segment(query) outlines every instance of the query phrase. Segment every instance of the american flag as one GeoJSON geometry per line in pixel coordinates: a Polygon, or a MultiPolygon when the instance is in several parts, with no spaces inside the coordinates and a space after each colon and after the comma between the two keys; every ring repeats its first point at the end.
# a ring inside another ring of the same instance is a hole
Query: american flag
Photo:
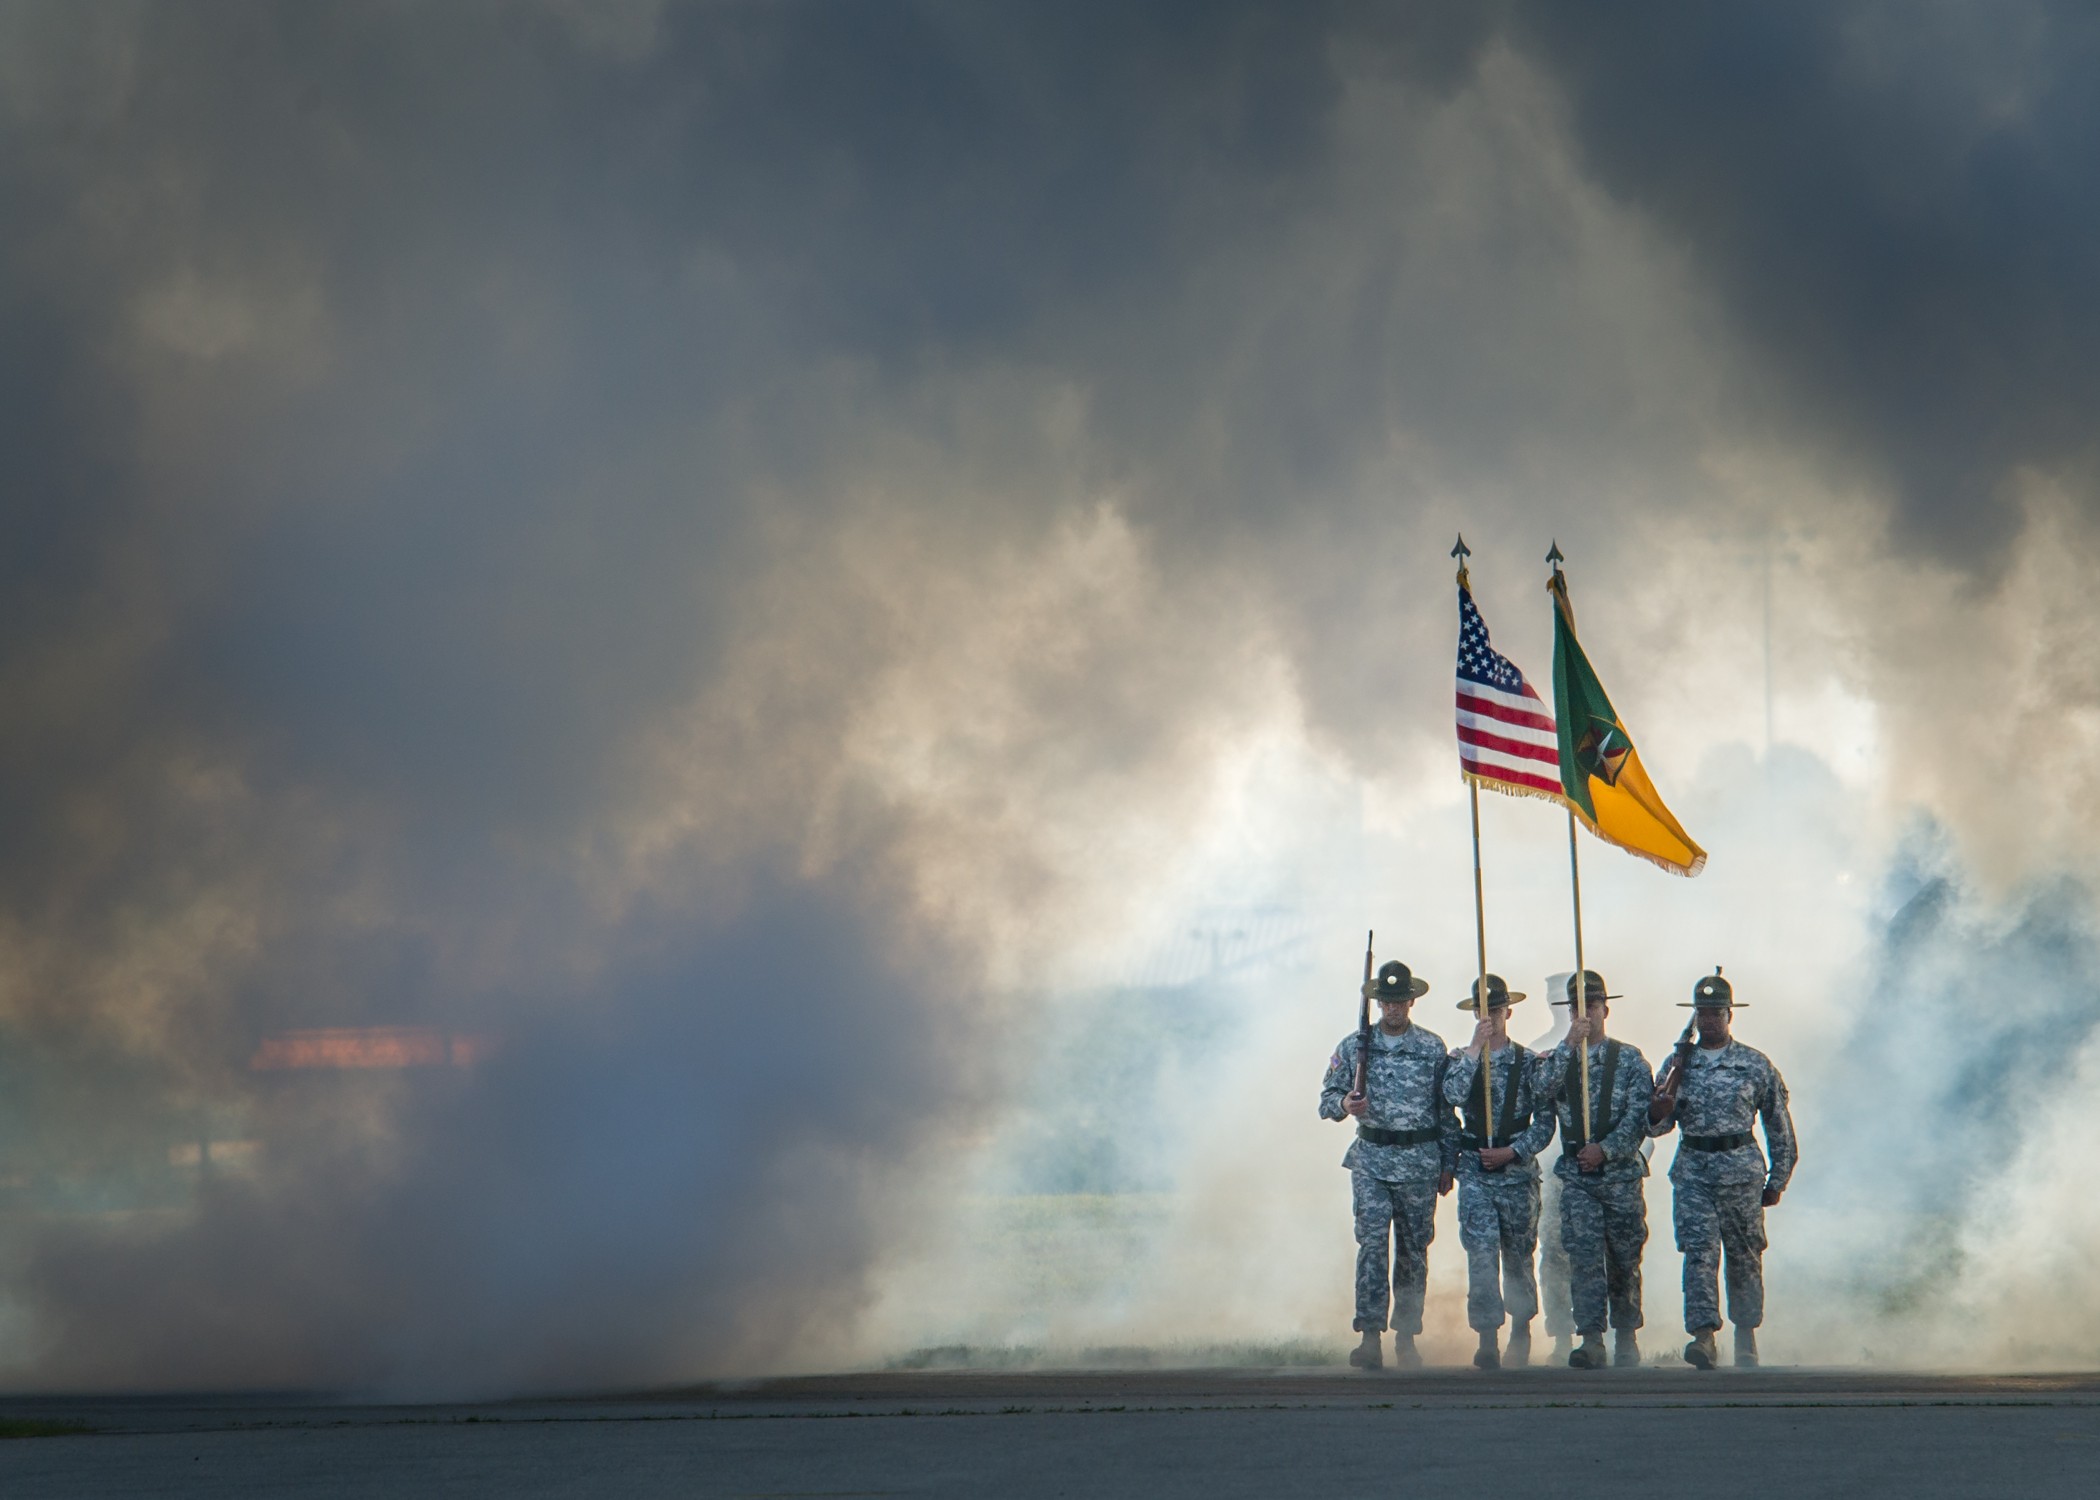
{"type": "Polygon", "coordinates": [[[1563,798],[1558,739],[1552,714],[1517,667],[1492,648],[1489,632],[1466,586],[1459,587],[1459,629],[1456,676],[1456,721],[1462,772],[1484,785],[1519,794],[1563,798]]]}

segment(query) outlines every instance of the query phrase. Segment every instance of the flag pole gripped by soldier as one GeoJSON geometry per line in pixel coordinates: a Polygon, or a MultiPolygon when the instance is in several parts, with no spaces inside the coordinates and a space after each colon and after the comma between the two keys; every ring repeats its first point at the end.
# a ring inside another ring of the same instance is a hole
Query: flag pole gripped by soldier
{"type": "MultiPolygon", "coordinates": [[[[1484,907],[1478,783],[1469,778],[1474,887],[1476,914],[1477,982],[1475,993],[1475,1012],[1477,1020],[1485,1022],[1489,1015],[1487,996],[1484,907]]],[[[1495,1117],[1492,1088],[1492,1045],[1484,1047],[1480,1061],[1484,1106],[1483,1119],[1489,1144],[1493,1145],[1493,1124],[1495,1117]]],[[[1457,582],[1460,589],[1469,589],[1469,576],[1466,559],[1471,554],[1460,533],[1450,555],[1458,559],[1457,582]]]]}
{"type": "MultiPolygon", "coordinates": [[[[1540,798],[1565,805],[1567,800],[1559,730],[1552,712],[1515,663],[1495,649],[1487,624],[1472,596],[1466,559],[1470,553],[1461,536],[1450,554],[1460,559],[1457,576],[1458,636],[1455,669],[1455,722],[1461,773],[1471,789],[1479,982],[1483,996],[1486,988],[1485,927],[1478,792],[1482,787],[1514,796],[1540,798]]],[[[1488,1119],[1494,1118],[1491,1090],[1487,1096],[1488,1119]]]]}
{"type": "MultiPolygon", "coordinates": [[[[1577,821],[1605,841],[1679,876],[1694,877],[1704,868],[1708,856],[1677,820],[1649,777],[1631,733],[1613,704],[1580,641],[1556,542],[1546,557],[1553,570],[1546,586],[1554,604],[1554,712],[1563,800],[1570,817],[1570,858],[1578,969],[1575,1014],[1586,1017],[1587,977],[1582,950],[1577,821]]],[[[1587,1106],[1587,1053],[1585,1049],[1584,1087],[1587,1106]]]]}
{"type": "MultiPolygon", "coordinates": [[[[1568,813],[1572,908],[1576,964],[1572,982],[1574,1015],[1586,1021],[1587,979],[1583,947],[1577,826],[1576,816],[1571,804],[1568,813]]],[[[1588,1144],[1592,1134],[1588,1041],[1586,1036],[1579,1052],[1580,1066],[1581,1115],[1584,1144],[1588,1144]]],[[[1565,600],[1564,589],[1556,590],[1554,585],[1562,579],[1561,563],[1565,560],[1555,539],[1546,558],[1553,571],[1547,589],[1559,600],[1565,600]]]]}

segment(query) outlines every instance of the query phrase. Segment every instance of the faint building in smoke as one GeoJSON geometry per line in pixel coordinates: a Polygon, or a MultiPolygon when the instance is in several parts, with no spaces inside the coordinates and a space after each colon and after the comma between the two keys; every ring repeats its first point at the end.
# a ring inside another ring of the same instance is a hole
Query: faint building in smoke
{"type": "Polygon", "coordinates": [[[995,1154],[989,1194],[980,1200],[974,1228],[978,1264],[998,1267],[1015,1305],[1028,1308],[1023,1335],[1039,1338],[1059,1309],[1115,1302],[1146,1263],[1171,1216],[1193,1138],[1158,1101],[1229,1051],[1237,1021],[1249,1008],[1271,1002],[1283,976],[1307,957],[1309,925],[1293,905],[1207,906],[1117,981],[1058,999],[1027,1043],[1032,1053],[1022,1064],[1022,1096],[995,1154]]]}
{"type": "Polygon", "coordinates": [[[34,1087],[5,1090],[8,1102],[0,1108],[0,1214],[130,1216],[181,1212],[193,1203],[199,1187],[215,1176],[241,1176],[263,1171],[290,1140],[341,1132],[377,1094],[391,1098],[402,1087],[421,1094],[448,1089],[492,1051],[493,1038],[412,1024],[294,1030],[260,1037],[246,1064],[249,1087],[204,1105],[167,1104],[108,1116],[97,1129],[85,1129],[75,1114],[51,1112],[57,1123],[47,1130],[34,1087]]]}
{"type": "Polygon", "coordinates": [[[69,1059],[75,1070],[59,1067],[21,1031],[0,1030],[0,1221],[54,1218],[121,1218],[177,1213],[193,1198],[201,1142],[239,1136],[245,1111],[220,1103],[182,1099],[159,1086],[160,1080],[133,1060],[97,1053],[69,1059]]]}
{"type": "Polygon", "coordinates": [[[1163,1150],[1149,1125],[1152,1101],[1170,1071],[1199,1067],[1225,1044],[1225,1029],[1241,1006],[1257,1004],[1278,978],[1306,959],[1309,925],[1296,906],[1265,904],[1209,906],[1115,982],[1059,1000],[1039,1037],[1032,1037],[1025,1098],[1009,1140],[1009,1190],[1022,1194],[1122,1194],[1168,1192],[1175,1186],[1175,1153],[1163,1150]]]}
{"type": "Polygon", "coordinates": [[[292,1162],[341,1161],[382,1141],[403,1123],[456,1099],[476,1066],[493,1050],[492,1037],[422,1025],[397,1024],[288,1030],[262,1037],[249,1060],[251,1125],[264,1169],[285,1169],[292,1162]]]}
{"type": "MultiPolygon", "coordinates": [[[[1209,1148],[1202,1131],[1189,1129],[1192,1103],[1214,1095],[1209,1077],[1243,1041],[1245,1019],[1294,992],[1311,957],[1312,925],[1295,904],[1210,904],[1183,918],[1168,937],[1108,984],[1042,998],[1029,1023],[1006,1033],[1021,1055],[1011,1059],[1016,1097],[983,1164],[980,1189],[955,1223],[962,1275],[981,1291],[961,1301],[959,1315],[915,1324],[954,1341],[904,1354],[905,1364],[975,1363],[1036,1355],[1076,1319],[1098,1321],[1137,1294],[1183,1201],[1184,1173],[1209,1148]]],[[[1118,1362],[1130,1352],[1088,1348],[1087,1359],[1118,1362]]]]}

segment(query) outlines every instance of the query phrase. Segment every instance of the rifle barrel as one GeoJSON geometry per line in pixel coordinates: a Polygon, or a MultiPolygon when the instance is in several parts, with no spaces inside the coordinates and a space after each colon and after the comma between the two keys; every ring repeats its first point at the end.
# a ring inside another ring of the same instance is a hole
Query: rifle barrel
{"type": "Polygon", "coordinates": [[[1364,976],[1360,991],[1360,1010],[1358,1034],[1359,1046],[1353,1092],[1359,1096],[1367,1096],[1368,1078],[1368,1063],[1371,1045],[1370,996],[1370,985],[1374,976],[1373,942],[1375,934],[1374,930],[1367,930],[1367,941],[1364,962],[1364,976]]]}

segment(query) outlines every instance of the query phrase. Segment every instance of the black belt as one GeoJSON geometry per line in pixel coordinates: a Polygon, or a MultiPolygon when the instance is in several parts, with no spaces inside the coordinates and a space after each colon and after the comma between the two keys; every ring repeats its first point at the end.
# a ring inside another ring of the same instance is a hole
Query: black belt
{"type": "Polygon", "coordinates": [[[1699,1136],[1684,1134],[1682,1138],[1682,1147],[1695,1151],[1714,1153],[1734,1150],[1753,1143],[1753,1135],[1747,1131],[1711,1136],[1699,1136]]]}
{"type": "Polygon", "coordinates": [[[1359,1124],[1357,1132],[1358,1139],[1371,1145],[1397,1147],[1418,1145],[1438,1141],[1441,1136],[1441,1128],[1432,1126],[1423,1129],[1403,1131],[1387,1130],[1359,1124]]]}
{"type": "Polygon", "coordinates": [[[1511,1128],[1501,1135],[1485,1139],[1477,1135],[1463,1132],[1458,1136],[1458,1144],[1462,1149],[1475,1150],[1486,1148],[1498,1148],[1511,1146],[1522,1133],[1529,1128],[1531,1117],[1527,1115],[1508,1123],[1511,1128]]]}

